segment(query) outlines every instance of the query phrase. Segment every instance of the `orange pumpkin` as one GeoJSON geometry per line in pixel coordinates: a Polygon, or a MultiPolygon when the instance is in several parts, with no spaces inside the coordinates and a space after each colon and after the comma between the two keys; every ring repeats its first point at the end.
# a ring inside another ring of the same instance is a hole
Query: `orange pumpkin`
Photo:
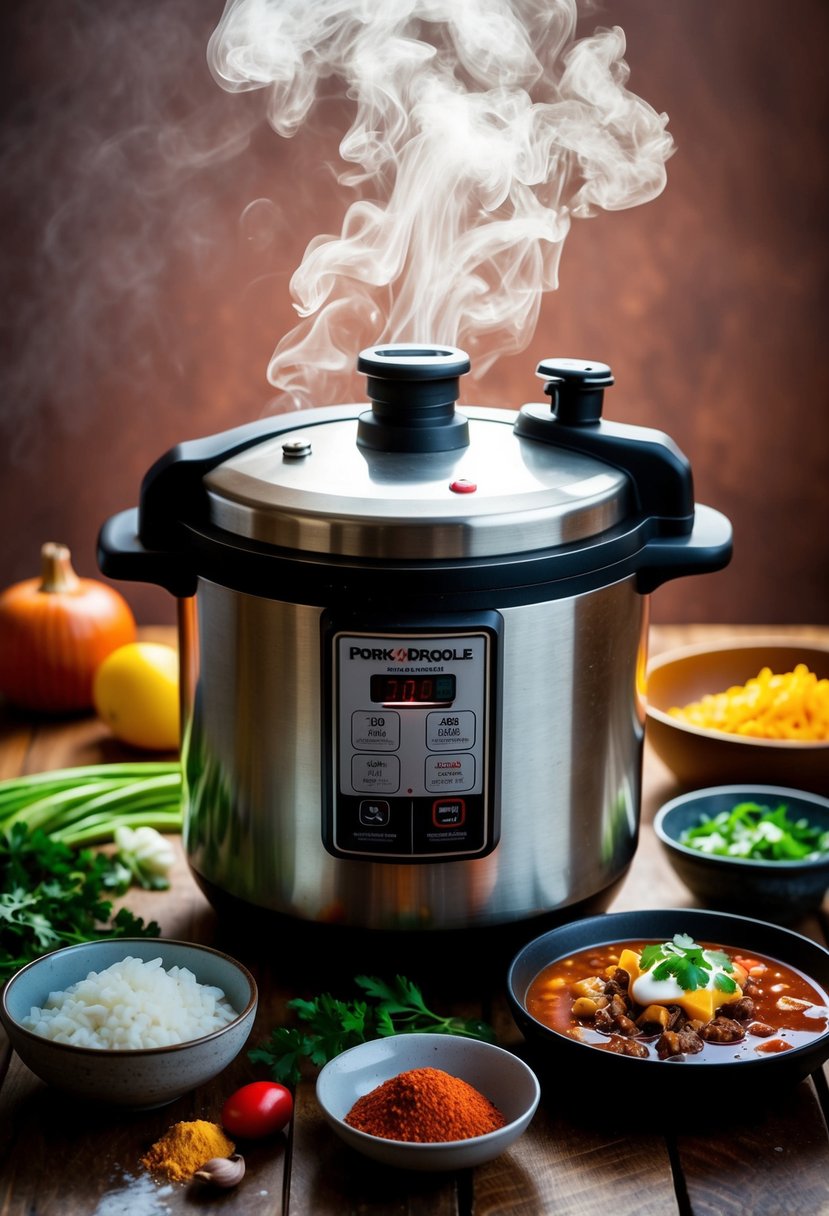
{"type": "Polygon", "coordinates": [[[99,665],[113,650],[136,639],[136,623],[129,605],[119,593],[100,581],[78,577],[73,568],[68,547],[50,542],[42,545],[42,576],[18,582],[0,593],[0,692],[13,704],[21,708],[57,713],[91,709],[93,677],[99,665]]]}

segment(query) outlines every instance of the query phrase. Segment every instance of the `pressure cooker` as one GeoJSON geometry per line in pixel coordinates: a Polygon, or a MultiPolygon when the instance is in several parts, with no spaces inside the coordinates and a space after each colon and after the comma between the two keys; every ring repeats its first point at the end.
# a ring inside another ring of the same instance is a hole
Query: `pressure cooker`
{"type": "Polygon", "coordinates": [[[364,350],[356,364],[367,379],[367,401],[277,414],[170,449],[145,474],[137,507],[111,517],[100,531],[98,561],[105,576],[158,584],[179,600],[185,851],[195,878],[211,899],[302,921],[390,931],[483,929],[606,908],[632,861],[638,837],[649,594],[667,579],[718,570],[731,559],[731,526],[721,513],[694,502],[691,469],[680,449],[663,432],[602,419],[603,395],[614,379],[607,364],[566,358],[547,359],[536,368],[548,399],[519,408],[455,407],[470,359],[458,348],[393,344],[364,350]]]}

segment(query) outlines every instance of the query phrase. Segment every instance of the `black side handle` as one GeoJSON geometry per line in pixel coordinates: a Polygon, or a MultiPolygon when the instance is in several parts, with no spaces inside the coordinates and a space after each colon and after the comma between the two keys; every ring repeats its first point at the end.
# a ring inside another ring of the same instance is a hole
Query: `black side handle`
{"type": "Polygon", "coordinates": [[[179,597],[195,594],[197,575],[183,532],[186,524],[200,525],[208,520],[208,499],[203,482],[205,475],[233,456],[287,432],[344,417],[354,417],[363,407],[332,406],[266,417],[220,433],[181,443],[164,453],[149,469],[141,483],[139,506],[111,518],[103,526],[98,537],[98,561],[101,572],[111,578],[157,584],[179,597]]]}
{"type": "Polygon", "coordinates": [[[636,581],[637,590],[645,596],[664,583],[675,578],[714,572],[727,566],[732,556],[732,529],[729,520],[721,513],[703,504],[697,504],[693,527],[690,533],[680,536],[657,535],[648,541],[639,554],[636,581]]]}
{"type": "Polygon", "coordinates": [[[97,543],[97,560],[102,573],[113,579],[153,584],[163,587],[176,597],[183,598],[194,595],[197,587],[197,577],[189,562],[176,552],[146,548],[139,538],[139,508],[130,508],[106,520],[99,533],[97,543]]]}
{"type": "Polygon", "coordinates": [[[198,524],[205,521],[207,510],[207,496],[202,482],[205,475],[220,464],[254,446],[263,443],[288,431],[348,415],[340,406],[266,417],[217,434],[181,443],[168,451],[153,464],[142,480],[139,511],[139,535],[143,544],[150,548],[162,549],[169,544],[171,525],[184,519],[198,524]]]}

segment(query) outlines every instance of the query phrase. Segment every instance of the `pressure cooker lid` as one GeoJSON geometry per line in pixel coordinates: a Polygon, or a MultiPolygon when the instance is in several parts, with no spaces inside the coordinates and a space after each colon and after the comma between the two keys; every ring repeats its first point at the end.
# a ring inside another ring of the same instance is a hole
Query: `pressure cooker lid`
{"type": "MultiPolygon", "coordinates": [[[[454,348],[422,348],[398,345],[362,352],[357,366],[367,374],[370,403],[297,413],[295,426],[228,458],[204,475],[210,523],[228,533],[283,549],[356,558],[395,559],[452,559],[520,554],[588,540],[623,522],[634,507],[629,476],[611,463],[517,432],[515,411],[478,407],[455,410],[460,376],[469,370],[468,356],[454,348]]],[[[613,379],[600,363],[593,378],[597,391],[613,379]]]]}

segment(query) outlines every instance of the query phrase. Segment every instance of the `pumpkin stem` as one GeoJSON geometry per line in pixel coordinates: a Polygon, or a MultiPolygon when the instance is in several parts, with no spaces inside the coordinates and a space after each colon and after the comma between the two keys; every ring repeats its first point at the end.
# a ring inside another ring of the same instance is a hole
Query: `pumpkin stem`
{"type": "Polygon", "coordinates": [[[79,579],[71,564],[71,553],[67,546],[53,542],[45,542],[41,549],[41,580],[40,591],[50,593],[59,593],[73,590],[79,585],[79,579]]]}

